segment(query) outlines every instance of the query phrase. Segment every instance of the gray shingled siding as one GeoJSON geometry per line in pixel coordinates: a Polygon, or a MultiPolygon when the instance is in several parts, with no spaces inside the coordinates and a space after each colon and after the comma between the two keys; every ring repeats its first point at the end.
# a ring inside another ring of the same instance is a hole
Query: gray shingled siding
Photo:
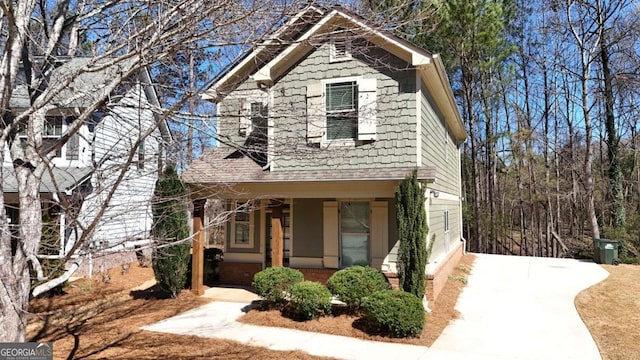
{"type": "Polygon", "coordinates": [[[329,45],[325,44],[311,53],[289,72],[279,79],[273,89],[274,104],[270,114],[275,126],[276,165],[273,171],[280,171],[324,168],[328,166],[339,168],[416,166],[415,146],[415,70],[401,60],[382,50],[373,48],[367,49],[354,43],[354,49],[359,49],[352,60],[333,63],[329,63],[329,45]],[[352,77],[377,78],[377,140],[372,142],[356,142],[356,146],[331,146],[321,149],[308,146],[306,139],[306,85],[314,83],[319,83],[322,79],[352,77]]]}
{"type": "Polygon", "coordinates": [[[230,144],[241,145],[245,142],[245,137],[239,135],[240,123],[240,112],[241,107],[239,98],[235,99],[226,99],[218,105],[219,110],[218,125],[218,132],[220,139],[219,146],[226,146],[230,144]]]}
{"type": "Polygon", "coordinates": [[[449,251],[460,240],[459,203],[458,201],[450,201],[438,199],[431,199],[431,202],[429,210],[429,224],[431,236],[436,235],[435,243],[432,250],[431,259],[433,260],[437,259],[445,253],[444,215],[445,210],[449,210],[449,237],[450,241],[449,246],[449,251]]]}
{"type": "Polygon", "coordinates": [[[458,194],[460,181],[459,176],[458,151],[454,140],[451,135],[450,131],[447,133],[449,141],[445,142],[444,124],[442,115],[437,111],[428,93],[426,88],[422,85],[422,101],[421,105],[422,119],[422,155],[423,165],[434,166],[437,168],[435,183],[431,184],[430,188],[452,194],[458,194]]]}
{"type": "Polygon", "coordinates": [[[323,255],[323,203],[324,199],[294,199],[292,224],[293,228],[293,256],[300,257],[321,258],[323,255]]]}

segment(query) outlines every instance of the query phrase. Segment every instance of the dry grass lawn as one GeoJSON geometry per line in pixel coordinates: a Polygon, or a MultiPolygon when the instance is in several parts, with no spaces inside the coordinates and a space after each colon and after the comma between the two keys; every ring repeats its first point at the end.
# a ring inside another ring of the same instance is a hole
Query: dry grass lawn
{"type": "Polygon", "coordinates": [[[466,278],[472,267],[475,256],[467,253],[462,259],[435,302],[430,302],[431,313],[426,313],[426,323],[425,328],[419,338],[407,338],[403,339],[391,338],[368,332],[363,323],[356,317],[350,315],[340,314],[333,316],[323,317],[317,320],[301,322],[290,319],[281,315],[280,311],[276,310],[261,311],[257,310],[252,310],[242,317],[238,321],[249,324],[290,328],[307,331],[346,336],[368,340],[404,343],[427,346],[431,346],[451,320],[458,318],[459,314],[454,308],[458,298],[465,284],[462,280],[466,278]]]}
{"type": "Polygon", "coordinates": [[[621,265],[617,266],[603,265],[604,269],[610,273],[609,277],[603,281],[583,291],[577,296],[575,301],[577,309],[599,347],[603,360],[627,360],[640,359],[640,343],[639,339],[640,329],[640,266],[634,265],[621,265]]]}
{"type": "Polygon", "coordinates": [[[30,317],[28,327],[28,338],[32,341],[50,341],[54,343],[54,359],[249,359],[321,359],[302,352],[283,352],[248,346],[231,341],[141,331],[139,327],[159,321],[204,304],[211,300],[193,296],[189,291],[183,291],[177,299],[163,299],[155,291],[129,291],[133,287],[153,278],[152,268],[142,268],[132,263],[130,270],[124,275],[120,269],[111,270],[109,281],[105,284],[99,274],[94,281],[85,279],[74,283],[66,289],[66,294],[49,298],[33,299],[30,304],[30,317]]]}

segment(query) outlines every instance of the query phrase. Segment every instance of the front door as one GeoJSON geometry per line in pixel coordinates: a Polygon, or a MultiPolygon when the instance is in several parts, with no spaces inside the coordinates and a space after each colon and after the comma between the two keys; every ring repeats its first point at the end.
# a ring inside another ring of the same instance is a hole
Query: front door
{"type": "Polygon", "coordinates": [[[363,266],[370,265],[369,245],[370,229],[370,205],[368,201],[342,201],[340,208],[340,251],[341,267],[346,267],[356,265],[361,265],[363,266]]]}
{"type": "MultiPolygon", "coordinates": [[[[291,245],[290,222],[290,212],[286,207],[283,211],[282,219],[283,235],[283,266],[289,266],[289,262],[291,245]]],[[[267,211],[265,215],[265,267],[271,267],[272,263],[271,256],[271,223],[272,215],[271,211],[267,211]]]]}

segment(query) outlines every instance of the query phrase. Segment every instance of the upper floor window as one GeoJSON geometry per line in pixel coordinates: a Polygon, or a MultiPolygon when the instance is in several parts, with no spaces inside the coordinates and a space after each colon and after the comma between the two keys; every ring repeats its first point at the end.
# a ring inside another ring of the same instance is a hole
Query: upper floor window
{"type": "MultiPolygon", "coordinates": [[[[48,153],[50,149],[54,147],[56,142],[61,136],[63,131],[62,132],[63,117],[46,117],[45,121],[43,134],[42,139],[42,147],[44,151],[48,153]]],[[[62,152],[60,148],[55,151],[55,157],[61,157],[62,152]]]]}
{"type": "Polygon", "coordinates": [[[307,107],[306,111],[307,121],[307,143],[316,146],[331,143],[344,146],[355,145],[357,141],[372,141],[377,139],[377,122],[376,118],[377,106],[377,79],[365,79],[357,77],[322,80],[316,83],[307,84],[307,107]]]}
{"type": "MultiPolygon", "coordinates": [[[[72,123],[75,119],[71,117],[57,116],[47,116],[45,119],[44,127],[42,135],[42,147],[43,155],[52,151],[56,143],[67,129],[68,125],[72,123]]],[[[60,158],[64,160],[79,160],[80,150],[80,136],[77,132],[71,136],[63,146],[55,150],[54,154],[54,158],[60,158]]],[[[26,134],[23,132],[18,135],[23,143],[27,140],[26,134]]]]}
{"type": "Polygon", "coordinates": [[[349,82],[333,83],[326,84],[326,95],[325,99],[326,107],[326,136],[327,140],[345,139],[355,139],[357,135],[358,117],[358,86],[356,81],[349,82]]]}

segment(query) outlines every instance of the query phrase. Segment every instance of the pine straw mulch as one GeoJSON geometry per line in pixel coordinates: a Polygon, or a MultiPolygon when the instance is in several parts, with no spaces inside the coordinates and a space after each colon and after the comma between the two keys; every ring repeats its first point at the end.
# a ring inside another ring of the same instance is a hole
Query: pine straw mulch
{"type": "Polygon", "coordinates": [[[474,255],[468,254],[463,256],[460,262],[454,270],[442,291],[435,302],[429,302],[432,313],[426,313],[426,326],[419,338],[392,338],[384,336],[368,329],[366,324],[356,316],[338,313],[315,320],[299,322],[285,316],[278,310],[262,310],[254,309],[237,320],[243,323],[255,325],[290,328],[306,331],[353,337],[367,340],[393,342],[426,346],[431,346],[439,336],[450,321],[459,317],[459,313],[455,308],[456,302],[466,283],[466,279],[475,259],[474,255]]]}
{"type": "Polygon", "coordinates": [[[44,298],[33,299],[30,303],[30,316],[28,326],[28,341],[53,342],[54,359],[199,359],[253,359],[321,359],[302,352],[283,352],[248,346],[231,341],[142,331],[140,327],[171,317],[204,304],[212,300],[195,296],[185,290],[175,299],[163,297],[154,287],[144,290],[132,291],[131,289],[153,278],[153,269],[143,268],[134,263],[126,272],[121,269],[112,269],[108,275],[100,274],[94,276],[94,280],[82,279],[65,288],[65,294],[44,298]]]}
{"type": "Polygon", "coordinates": [[[609,277],[601,282],[583,291],[576,297],[575,304],[580,315],[587,326],[600,350],[603,360],[629,360],[640,359],[640,341],[638,341],[638,326],[640,322],[640,271],[640,266],[622,264],[618,266],[602,265],[602,267],[610,273],[609,277]]]}

